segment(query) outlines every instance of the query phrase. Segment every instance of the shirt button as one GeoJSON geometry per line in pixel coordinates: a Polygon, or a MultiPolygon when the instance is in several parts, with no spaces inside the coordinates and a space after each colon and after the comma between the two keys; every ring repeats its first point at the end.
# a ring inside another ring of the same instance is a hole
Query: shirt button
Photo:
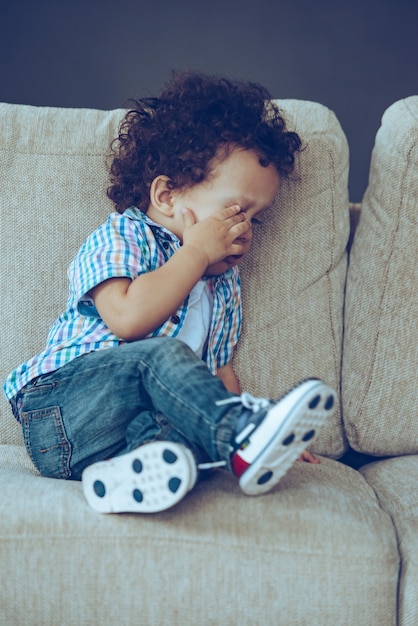
{"type": "Polygon", "coordinates": [[[171,318],[171,322],[174,324],[179,324],[180,322],[180,317],[177,315],[173,315],[171,318]]]}
{"type": "Polygon", "coordinates": [[[163,244],[164,249],[167,250],[170,248],[170,245],[168,241],[164,241],[163,244]]]}

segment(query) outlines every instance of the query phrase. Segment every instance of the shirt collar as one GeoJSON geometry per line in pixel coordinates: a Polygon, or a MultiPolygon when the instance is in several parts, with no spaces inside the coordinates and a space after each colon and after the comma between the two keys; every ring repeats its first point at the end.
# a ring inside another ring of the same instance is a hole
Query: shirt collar
{"type": "Polygon", "coordinates": [[[138,221],[147,224],[153,231],[158,236],[164,239],[168,239],[172,241],[180,244],[179,238],[169,230],[160,224],[157,223],[152,220],[142,211],[136,207],[131,207],[125,210],[123,214],[130,219],[134,221],[138,221]]]}

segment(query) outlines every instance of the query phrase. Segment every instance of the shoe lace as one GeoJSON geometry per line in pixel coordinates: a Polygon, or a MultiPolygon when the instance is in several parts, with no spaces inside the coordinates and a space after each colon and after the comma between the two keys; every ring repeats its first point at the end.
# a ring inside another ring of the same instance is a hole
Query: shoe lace
{"type": "MultiPolygon", "coordinates": [[[[244,408],[254,413],[258,412],[261,409],[266,408],[270,405],[270,401],[268,399],[255,397],[251,394],[247,392],[243,392],[241,395],[235,396],[214,402],[217,406],[221,406],[231,404],[241,403],[244,408]]],[[[216,467],[220,467],[227,464],[223,461],[216,463],[207,463],[198,465],[198,469],[210,469],[216,467]]]]}
{"type": "Polygon", "coordinates": [[[236,403],[241,403],[246,409],[250,410],[255,413],[256,412],[263,408],[267,408],[270,404],[270,402],[268,399],[255,397],[251,394],[247,392],[243,392],[241,395],[229,398],[215,402],[217,406],[236,403]]]}

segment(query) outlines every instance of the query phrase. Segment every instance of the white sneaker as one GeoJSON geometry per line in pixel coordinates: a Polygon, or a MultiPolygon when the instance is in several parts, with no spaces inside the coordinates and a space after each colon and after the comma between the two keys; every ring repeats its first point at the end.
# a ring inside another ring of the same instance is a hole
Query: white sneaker
{"type": "Polygon", "coordinates": [[[196,464],[192,452],[183,445],[168,441],[156,441],[144,445],[126,454],[104,461],[95,463],[85,469],[82,475],[83,488],[86,499],[92,508],[101,513],[118,513],[123,512],[152,513],[166,510],[180,501],[195,485],[197,477],[196,464]]]}
{"type": "Polygon", "coordinates": [[[319,379],[309,379],[302,382],[276,401],[253,397],[245,393],[235,399],[224,401],[217,403],[241,402],[245,408],[238,424],[239,430],[235,436],[232,445],[233,450],[231,460],[233,473],[238,477],[241,489],[248,495],[258,495],[269,491],[274,487],[307,447],[312,443],[321,427],[334,412],[337,405],[337,397],[335,391],[319,379]]]}

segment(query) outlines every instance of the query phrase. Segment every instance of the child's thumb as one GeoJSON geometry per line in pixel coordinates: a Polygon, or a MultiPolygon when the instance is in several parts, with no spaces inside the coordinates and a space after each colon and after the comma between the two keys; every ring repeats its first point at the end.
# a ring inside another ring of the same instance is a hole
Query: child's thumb
{"type": "Polygon", "coordinates": [[[183,222],[186,227],[194,225],[196,223],[196,219],[194,213],[189,209],[185,207],[183,207],[181,211],[183,216],[183,222]]]}

